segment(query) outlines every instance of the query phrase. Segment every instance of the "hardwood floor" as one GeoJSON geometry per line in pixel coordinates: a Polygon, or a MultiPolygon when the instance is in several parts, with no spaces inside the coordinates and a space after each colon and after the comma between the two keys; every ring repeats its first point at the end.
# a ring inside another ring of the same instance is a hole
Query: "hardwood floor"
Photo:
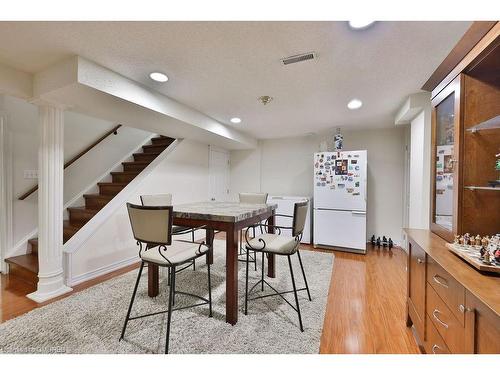
{"type": "MultiPolygon", "coordinates": [[[[332,275],[320,348],[320,353],[391,353],[395,354],[402,353],[412,354],[420,352],[409,328],[405,326],[406,267],[406,252],[396,247],[393,251],[370,249],[366,255],[361,255],[335,251],[334,271],[332,275]]],[[[32,290],[32,286],[20,279],[2,275],[0,279],[0,321],[2,322],[41,306],[24,296],[32,290]]],[[[138,266],[134,265],[93,280],[76,286],[73,291],[61,298],[127,272],[138,266]]],[[[301,246],[305,249],[317,251],[310,246],[301,246]]],[[[224,239],[224,234],[218,234],[215,238],[224,239]]]]}

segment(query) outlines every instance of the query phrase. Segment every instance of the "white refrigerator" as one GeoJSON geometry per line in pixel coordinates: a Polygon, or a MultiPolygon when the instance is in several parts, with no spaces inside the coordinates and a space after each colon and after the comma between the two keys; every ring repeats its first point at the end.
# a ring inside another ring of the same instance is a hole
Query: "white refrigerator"
{"type": "Polygon", "coordinates": [[[367,150],[357,151],[321,152],[314,154],[314,187],[313,240],[314,247],[334,248],[347,251],[366,253],[366,244],[367,240],[366,225],[367,185],[367,150]]]}

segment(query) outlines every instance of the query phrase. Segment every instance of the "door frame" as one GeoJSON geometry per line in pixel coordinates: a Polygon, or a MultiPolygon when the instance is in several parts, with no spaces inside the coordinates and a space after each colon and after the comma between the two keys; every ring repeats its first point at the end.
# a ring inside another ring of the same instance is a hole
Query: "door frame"
{"type": "Polygon", "coordinates": [[[228,150],[217,147],[218,146],[209,145],[209,167],[208,196],[209,200],[213,200],[212,192],[213,190],[212,180],[213,164],[213,152],[223,153],[227,155],[228,164],[226,166],[226,180],[227,198],[229,198],[229,189],[230,183],[229,185],[230,171],[230,153],[228,150]]]}

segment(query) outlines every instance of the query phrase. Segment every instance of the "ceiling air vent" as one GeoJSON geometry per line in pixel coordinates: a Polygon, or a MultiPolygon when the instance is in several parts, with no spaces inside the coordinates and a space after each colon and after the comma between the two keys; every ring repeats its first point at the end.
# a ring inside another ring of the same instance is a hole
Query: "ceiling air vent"
{"type": "Polygon", "coordinates": [[[281,61],[283,65],[287,65],[300,62],[309,60],[317,58],[316,57],[316,53],[314,52],[308,52],[310,53],[306,53],[292,56],[281,59],[281,61]]]}

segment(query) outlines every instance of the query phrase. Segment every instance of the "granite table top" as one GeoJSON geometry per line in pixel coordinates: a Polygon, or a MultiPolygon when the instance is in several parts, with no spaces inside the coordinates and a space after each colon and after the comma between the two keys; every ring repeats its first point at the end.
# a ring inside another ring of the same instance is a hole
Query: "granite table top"
{"type": "Polygon", "coordinates": [[[173,215],[176,218],[182,218],[204,220],[227,222],[239,222],[262,214],[276,209],[278,204],[252,204],[233,202],[217,202],[211,201],[209,202],[203,202],[191,203],[179,205],[175,205],[173,215]]]}

